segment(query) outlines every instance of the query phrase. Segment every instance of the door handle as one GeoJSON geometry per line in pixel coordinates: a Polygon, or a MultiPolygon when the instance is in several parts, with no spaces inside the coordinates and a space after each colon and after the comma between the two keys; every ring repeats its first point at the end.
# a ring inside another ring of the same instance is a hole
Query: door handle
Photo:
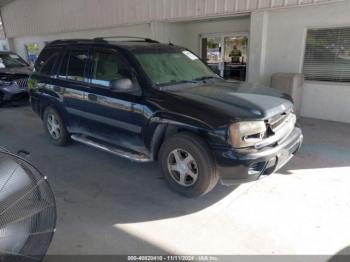
{"type": "Polygon", "coordinates": [[[88,94],[88,99],[91,101],[97,101],[98,98],[97,95],[93,94],[88,94]]]}

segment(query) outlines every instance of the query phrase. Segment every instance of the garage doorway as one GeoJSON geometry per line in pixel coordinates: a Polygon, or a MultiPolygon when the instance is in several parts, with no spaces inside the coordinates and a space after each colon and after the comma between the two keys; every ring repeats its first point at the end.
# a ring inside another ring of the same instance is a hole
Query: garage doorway
{"type": "Polygon", "coordinates": [[[226,79],[231,80],[246,81],[246,75],[248,63],[248,33],[240,33],[238,34],[213,34],[201,35],[200,37],[201,57],[203,61],[206,61],[209,66],[214,71],[221,76],[226,79]]]}

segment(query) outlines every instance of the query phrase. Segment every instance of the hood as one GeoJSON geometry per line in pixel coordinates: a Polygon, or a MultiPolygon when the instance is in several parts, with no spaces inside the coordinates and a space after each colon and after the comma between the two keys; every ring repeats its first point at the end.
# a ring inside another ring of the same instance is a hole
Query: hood
{"type": "Polygon", "coordinates": [[[293,104],[289,96],[271,88],[258,85],[237,82],[217,81],[211,81],[213,82],[199,86],[191,87],[171,92],[175,95],[195,103],[200,104],[207,109],[206,115],[212,111],[220,112],[235,120],[245,120],[262,119],[264,120],[293,108],[293,104]]]}
{"type": "Polygon", "coordinates": [[[29,67],[25,67],[7,68],[0,68],[0,75],[17,75],[15,74],[23,75],[27,75],[29,76],[32,72],[32,71],[31,67],[27,66],[29,67]]]}

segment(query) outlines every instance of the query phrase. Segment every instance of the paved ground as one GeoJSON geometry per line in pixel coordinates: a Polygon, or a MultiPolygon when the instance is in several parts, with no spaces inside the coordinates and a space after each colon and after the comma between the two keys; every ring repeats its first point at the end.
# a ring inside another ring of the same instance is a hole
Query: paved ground
{"type": "Polygon", "coordinates": [[[58,211],[58,222],[57,231],[50,249],[50,254],[162,254],[166,253],[189,254],[318,254],[333,255],[344,249],[349,250],[350,240],[350,125],[309,119],[303,119],[302,124],[305,136],[305,143],[300,153],[280,172],[257,182],[244,185],[237,188],[230,188],[219,186],[210,194],[200,199],[186,199],[168,190],[163,180],[156,164],[137,164],[77,143],[72,144],[65,148],[57,147],[49,143],[43,131],[40,121],[27,106],[22,108],[0,108],[0,144],[14,152],[23,148],[32,152],[31,160],[49,179],[57,199],[58,211]]]}

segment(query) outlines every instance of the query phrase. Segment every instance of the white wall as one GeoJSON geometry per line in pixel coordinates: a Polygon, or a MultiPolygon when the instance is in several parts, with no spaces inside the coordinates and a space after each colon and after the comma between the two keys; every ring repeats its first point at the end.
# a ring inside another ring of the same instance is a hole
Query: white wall
{"type": "Polygon", "coordinates": [[[152,33],[151,38],[159,41],[163,43],[172,43],[176,45],[185,46],[186,46],[187,42],[187,38],[189,37],[188,32],[186,26],[182,23],[157,22],[152,22],[151,25],[151,31],[152,33]]]}
{"type": "Polygon", "coordinates": [[[16,0],[1,8],[1,13],[6,31],[7,37],[12,37],[77,31],[144,23],[148,23],[152,21],[188,20],[212,17],[220,17],[233,15],[243,13],[248,13],[253,10],[268,8],[277,8],[301,5],[317,5],[320,3],[328,2],[345,1],[343,0],[244,0],[98,0],[16,0]]]}
{"type": "Polygon", "coordinates": [[[324,83],[316,82],[306,82],[304,88],[303,98],[302,103],[302,115],[306,117],[329,120],[334,121],[345,122],[350,123],[350,84],[332,83],[322,82],[324,83]]]}
{"type": "Polygon", "coordinates": [[[95,30],[87,30],[83,31],[66,33],[54,34],[50,34],[35,36],[31,36],[19,37],[11,39],[11,45],[13,50],[26,59],[25,43],[38,43],[41,48],[43,48],[45,44],[45,41],[52,41],[58,39],[84,38],[92,38],[106,36],[128,36],[151,37],[151,24],[142,24],[140,25],[126,26],[122,27],[110,28],[95,30]]]}
{"type": "Polygon", "coordinates": [[[200,55],[200,34],[223,33],[241,33],[239,32],[249,33],[250,27],[250,20],[249,16],[238,16],[236,17],[227,18],[221,19],[209,20],[205,20],[186,22],[152,22],[151,24],[152,38],[161,42],[166,43],[170,42],[177,45],[183,46],[189,49],[198,55],[200,55]]]}
{"type": "Polygon", "coordinates": [[[249,33],[250,29],[250,20],[249,16],[244,16],[238,17],[228,19],[220,20],[202,21],[187,23],[183,24],[186,29],[187,36],[185,44],[187,48],[199,55],[200,51],[200,43],[199,39],[201,34],[220,33],[249,33]]]}
{"type": "Polygon", "coordinates": [[[50,41],[58,39],[83,38],[91,38],[103,36],[115,36],[119,35],[147,37],[166,43],[170,42],[177,45],[184,46],[188,48],[199,55],[200,49],[200,45],[199,38],[201,34],[216,33],[224,33],[249,32],[250,28],[250,18],[246,16],[229,18],[212,21],[205,20],[201,21],[183,22],[154,22],[143,24],[126,26],[92,30],[85,30],[74,32],[54,34],[48,34],[33,36],[28,36],[18,37],[10,39],[11,44],[11,48],[25,58],[26,58],[25,43],[38,43],[41,48],[43,47],[46,41],[50,41]]]}
{"type": "Polygon", "coordinates": [[[6,51],[10,50],[9,44],[7,40],[0,40],[0,51],[6,51]]]}
{"type": "MultiPolygon", "coordinates": [[[[269,84],[272,74],[277,72],[302,73],[303,60],[306,38],[306,32],[308,28],[321,28],[341,26],[350,26],[350,1],[346,2],[338,3],[327,5],[266,11],[265,17],[259,12],[252,14],[252,20],[251,31],[254,32],[254,43],[251,42],[250,49],[251,56],[260,57],[249,70],[254,71],[251,75],[249,81],[269,84]]],[[[310,83],[306,82],[303,96],[302,111],[302,116],[346,122],[350,123],[350,84],[341,84],[316,82],[310,83]]]]}

